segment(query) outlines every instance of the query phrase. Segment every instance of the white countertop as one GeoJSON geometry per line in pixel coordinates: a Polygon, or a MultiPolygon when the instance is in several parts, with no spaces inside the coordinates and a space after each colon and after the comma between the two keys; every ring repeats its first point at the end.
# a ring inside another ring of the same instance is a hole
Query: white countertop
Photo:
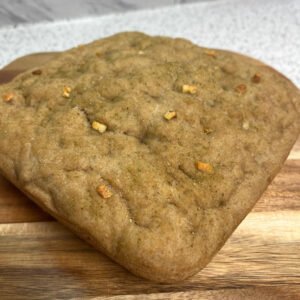
{"type": "Polygon", "coordinates": [[[14,25],[22,23],[34,23],[44,21],[55,21],[66,18],[68,19],[82,17],[104,15],[110,13],[122,12],[150,8],[154,8],[169,5],[206,1],[219,1],[217,0],[62,0],[64,1],[56,0],[0,0],[0,26],[14,25]]]}
{"type": "Polygon", "coordinates": [[[49,51],[59,51],[121,31],[137,30],[156,35],[165,35],[188,38],[200,45],[237,51],[258,58],[276,68],[300,86],[300,0],[294,0],[284,1],[280,0],[225,0],[173,6],[163,8],[118,14],[104,16],[29,25],[20,25],[0,28],[0,67],[20,56],[34,52],[49,51]]]}

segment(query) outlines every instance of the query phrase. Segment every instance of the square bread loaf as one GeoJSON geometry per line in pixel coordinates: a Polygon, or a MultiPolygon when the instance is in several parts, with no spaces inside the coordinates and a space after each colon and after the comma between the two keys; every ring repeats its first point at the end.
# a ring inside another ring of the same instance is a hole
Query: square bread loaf
{"type": "Polygon", "coordinates": [[[160,282],[170,282],[182,280],[202,269],[212,258],[251,209],[283,164],[299,134],[300,124],[300,92],[290,81],[273,69],[255,60],[231,52],[202,48],[186,40],[163,37],[153,37],[137,32],[119,34],[63,52],[57,58],[38,69],[31,70],[18,76],[10,83],[0,86],[0,172],[40,206],[99,250],[135,274],[160,282]]]}

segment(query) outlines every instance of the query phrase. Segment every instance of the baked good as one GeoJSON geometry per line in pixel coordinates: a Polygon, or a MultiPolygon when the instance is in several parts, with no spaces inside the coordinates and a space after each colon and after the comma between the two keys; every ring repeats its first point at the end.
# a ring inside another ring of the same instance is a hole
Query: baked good
{"type": "Polygon", "coordinates": [[[207,264],[250,210],[282,165],[299,133],[300,98],[298,89],[287,79],[273,69],[255,60],[230,52],[201,48],[186,40],[163,37],[153,37],[140,33],[133,32],[118,34],[65,52],[44,66],[21,74],[11,82],[0,87],[0,172],[44,209],[98,249],[137,275],[161,282],[171,282],[181,280],[196,273],[207,264]]]}

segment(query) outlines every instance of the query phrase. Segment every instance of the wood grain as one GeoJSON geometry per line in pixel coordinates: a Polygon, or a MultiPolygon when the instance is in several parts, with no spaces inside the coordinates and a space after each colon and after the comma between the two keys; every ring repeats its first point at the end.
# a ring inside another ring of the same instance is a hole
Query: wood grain
{"type": "MultiPolygon", "coordinates": [[[[0,176],[0,299],[129,299],[271,299],[300,299],[300,138],[281,171],[258,202],[254,209],[245,219],[209,265],[201,272],[186,281],[175,284],[157,284],[136,277],[95,250],[49,216],[43,212],[12,185],[0,176]]],[[[0,82],[8,81],[13,76],[29,67],[44,63],[56,54],[41,54],[35,59],[34,55],[17,61],[0,72],[0,82]]]]}
{"type": "MultiPolygon", "coordinates": [[[[161,300],[166,300],[170,299],[179,300],[197,300],[201,299],[206,300],[238,300],[242,299],[253,300],[264,299],[266,300],[299,299],[297,293],[289,292],[289,295],[285,291],[286,287],[267,287],[257,288],[226,289],[203,291],[202,292],[198,291],[176,292],[166,293],[157,293],[145,295],[129,295],[101,297],[101,299],[116,300],[154,300],[152,299],[161,300]]],[[[91,299],[100,299],[98,296],[91,299]]]]}
{"type": "MultiPolygon", "coordinates": [[[[45,222],[10,224],[0,224],[1,243],[0,250],[0,274],[6,274],[0,277],[1,290],[5,295],[14,296],[16,300],[18,295],[31,297],[35,299],[68,298],[75,296],[126,295],[160,293],[173,293],[191,291],[223,290],[228,288],[243,289],[262,287],[280,287],[286,295],[300,294],[300,231],[295,229],[300,227],[299,211],[286,211],[282,212],[251,213],[242,223],[223,248],[203,271],[186,281],[175,285],[169,284],[157,284],[137,278],[129,273],[120,266],[114,263],[82,241],[60,224],[56,222],[45,222]]],[[[231,295],[239,294],[238,290],[231,295]]]]}
{"type": "Polygon", "coordinates": [[[0,175],[0,223],[23,222],[27,222],[46,221],[52,219],[52,217],[44,212],[38,207],[15,187],[9,182],[0,175]]]}

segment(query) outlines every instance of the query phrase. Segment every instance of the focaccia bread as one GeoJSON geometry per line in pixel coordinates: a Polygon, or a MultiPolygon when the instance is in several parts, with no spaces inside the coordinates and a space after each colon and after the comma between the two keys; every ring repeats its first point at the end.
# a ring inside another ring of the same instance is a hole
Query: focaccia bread
{"type": "Polygon", "coordinates": [[[160,282],[171,282],[185,279],[202,269],[211,259],[254,205],[283,164],[299,133],[300,97],[298,89],[287,79],[273,69],[255,60],[229,52],[202,48],[186,40],[158,37],[133,32],[119,34],[66,51],[44,66],[21,74],[10,83],[0,86],[0,172],[40,206],[102,252],[135,274],[160,282]]]}

